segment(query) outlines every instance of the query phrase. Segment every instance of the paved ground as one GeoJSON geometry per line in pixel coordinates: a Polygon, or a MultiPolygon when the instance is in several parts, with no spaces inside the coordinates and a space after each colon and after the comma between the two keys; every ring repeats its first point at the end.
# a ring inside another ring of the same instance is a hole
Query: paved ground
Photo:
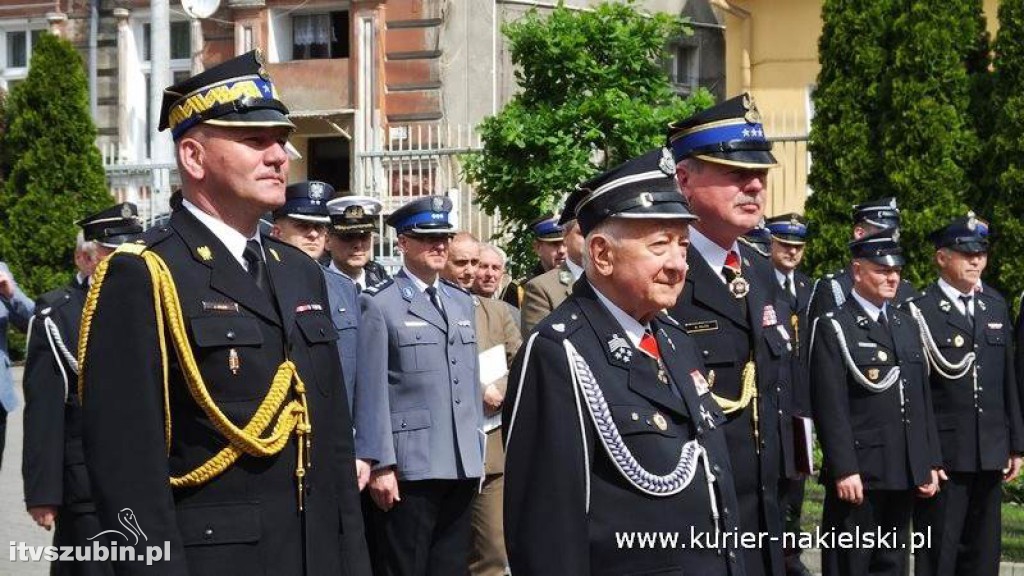
{"type": "MultiPolygon", "coordinates": [[[[11,562],[10,542],[24,542],[28,545],[41,546],[51,544],[52,534],[36,526],[25,511],[21,467],[22,443],[22,411],[19,410],[8,416],[6,445],[0,470],[0,540],[0,574],[7,576],[45,576],[48,572],[48,562],[11,562]]],[[[16,381],[20,389],[22,368],[14,367],[16,381]]]]}

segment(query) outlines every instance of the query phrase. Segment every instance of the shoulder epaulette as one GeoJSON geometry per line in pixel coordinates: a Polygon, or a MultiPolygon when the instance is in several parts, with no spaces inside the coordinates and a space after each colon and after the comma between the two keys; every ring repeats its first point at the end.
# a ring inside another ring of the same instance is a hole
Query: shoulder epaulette
{"type": "Polygon", "coordinates": [[[759,255],[765,258],[770,257],[770,253],[765,251],[758,245],[746,238],[742,236],[737,240],[753,250],[755,254],[759,255]]]}
{"type": "Polygon", "coordinates": [[[379,293],[384,289],[393,284],[394,282],[393,278],[387,278],[373,285],[366,288],[363,293],[372,296],[374,296],[379,293]]]}

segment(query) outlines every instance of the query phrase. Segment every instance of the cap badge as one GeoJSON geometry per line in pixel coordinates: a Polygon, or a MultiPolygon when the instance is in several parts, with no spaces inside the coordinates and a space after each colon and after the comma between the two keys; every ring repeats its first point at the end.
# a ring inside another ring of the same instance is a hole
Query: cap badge
{"type": "Polygon", "coordinates": [[[667,148],[663,147],[660,161],[659,162],[659,169],[668,176],[671,176],[675,174],[675,163],[671,151],[667,148]]]}
{"type": "Polygon", "coordinates": [[[435,197],[431,199],[431,210],[434,212],[442,212],[444,207],[444,199],[441,197],[435,197]]]}
{"type": "Polygon", "coordinates": [[[653,196],[648,192],[644,192],[640,194],[639,199],[641,206],[645,207],[649,207],[653,205],[653,196]]]}
{"type": "Polygon", "coordinates": [[[626,339],[614,333],[608,343],[610,353],[615,360],[625,363],[627,363],[631,360],[632,352],[633,354],[632,347],[626,339]]]}
{"type": "Polygon", "coordinates": [[[321,182],[310,182],[309,187],[309,198],[313,200],[321,201],[324,197],[325,193],[325,185],[321,182]]]}
{"type": "Polygon", "coordinates": [[[365,213],[363,207],[359,205],[351,205],[346,208],[344,213],[345,219],[362,219],[365,213]]]}
{"type": "Polygon", "coordinates": [[[900,236],[901,236],[899,229],[894,229],[891,236],[894,243],[895,241],[897,244],[900,240],[900,236]]]}
{"type": "Polygon", "coordinates": [[[133,216],[131,208],[126,204],[122,206],[121,213],[122,218],[123,218],[127,219],[132,217],[133,216]]]}
{"type": "Polygon", "coordinates": [[[744,118],[748,123],[756,124],[761,122],[761,117],[756,105],[754,98],[750,94],[745,94],[742,100],[742,104],[746,111],[744,118]]]}
{"type": "Polygon", "coordinates": [[[978,223],[976,215],[972,210],[967,213],[968,220],[967,218],[967,228],[973,232],[977,229],[978,223]]]}
{"type": "Polygon", "coordinates": [[[213,257],[211,249],[207,246],[199,246],[196,250],[198,254],[203,261],[212,261],[213,257]]]}

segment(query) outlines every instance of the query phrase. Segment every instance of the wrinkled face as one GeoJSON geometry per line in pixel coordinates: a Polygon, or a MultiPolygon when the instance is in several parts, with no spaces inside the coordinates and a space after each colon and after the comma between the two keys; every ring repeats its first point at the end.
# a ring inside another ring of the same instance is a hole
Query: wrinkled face
{"type": "Polygon", "coordinates": [[[877,306],[895,297],[899,283],[902,266],[886,266],[863,259],[857,259],[853,261],[852,272],[854,280],[854,285],[860,295],[877,306]]]}
{"type": "Polygon", "coordinates": [[[451,235],[423,235],[401,234],[398,238],[400,247],[404,255],[404,263],[413,273],[422,278],[432,276],[443,271],[448,257],[448,251],[451,235]]]}
{"type": "Polygon", "coordinates": [[[282,217],[275,220],[272,230],[272,234],[279,239],[301,250],[315,260],[319,259],[323,254],[325,249],[327,232],[327,224],[313,222],[287,217],[282,217]]]}
{"type": "Polygon", "coordinates": [[[963,293],[969,293],[980,282],[981,276],[987,265],[987,253],[983,252],[971,253],[965,253],[944,248],[936,251],[936,259],[942,278],[951,285],[963,293]]]}
{"type": "Polygon", "coordinates": [[[617,305],[636,319],[645,321],[663,309],[672,307],[683,289],[687,270],[686,256],[689,245],[689,227],[684,221],[653,220],[622,220],[606,233],[599,231],[591,234],[587,241],[591,260],[588,276],[594,269],[602,278],[601,282],[609,284],[618,297],[614,300],[617,305]]]}
{"type": "Polygon", "coordinates": [[[489,249],[481,250],[473,291],[473,292],[484,297],[489,297],[493,296],[500,286],[500,282],[504,274],[504,267],[500,255],[489,249]]]}
{"type": "Polygon", "coordinates": [[[751,169],[695,160],[690,160],[677,165],[677,179],[681,189],[690,203],[691,211],[701,219],[700,230],[720,228],[736,238],[757,226],[763,214],[767,193],[765,188],[768,169],[751,169]]]}
{"type": "Polygon", "coordinates": [[[468,238],[460,238],[450,243],[447,261],[445,265],[444,277],[456,283],[466,290],[471,290],[475,281],[480,257],[480,248],[478,243],[468,238]]]}
{"type": "Polygon", "coordinates": [[[782,242],[772,239],[771,258],[775,268],[783,272],[787,273],[797,268],[801,263],[804,253],[805,246],[782,242]]]}
{"type": "Polygon", "coordinates": [[[564,241],[544,241],[536,240],[533,244],[534,249],[539,259],[544,270],[546,271],[561,265],[564,261],[567,253],[564,241]]]}
{"type": "Polygon", "coordinates": [[[339,269],[350,275],[358,275],[358,271],[364,267],[371,259],[373,247],[372,232],[347,232],[343,233],[333,232],[329,234],[328,245],[332,260],[339,269]]]}
{"type": "Polygon", "coordinates": [[[275,127],[231,128],[202,125],[200,130],[192,130],[182,140],[197,140],[202,148],[202,179],[206,189],[228,204],[243,204],[261,214],[279,207],[284,204],[286,183],[289,167],[289,157],[284,148],[291,130],[285,127],[275,127]]]}

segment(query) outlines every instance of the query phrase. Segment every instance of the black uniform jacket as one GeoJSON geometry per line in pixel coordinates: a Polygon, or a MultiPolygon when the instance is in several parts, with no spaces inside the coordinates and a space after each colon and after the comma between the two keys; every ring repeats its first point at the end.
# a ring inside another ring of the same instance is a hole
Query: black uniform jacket
{"type": "Polygon", "coordinates": [[[23,474],[26,507],[55,506],[74,512],[89,512],[93,510],[82,448],[80,410],[77,394],[77,376],[66,358],[59,350],[55,352],[47,334],[48,324],[53,326],[70,355],[76,355],[80,319],[86,291],[74,280],[69,286],[49,292],[38,298],[27,345],[27,354],[23,383],[26,400],[24,422],[23,474]]]}
{"type": "Polygon", "coordinates": [[[504,506],[506,543],[513,573],[534,575],[633,574],[743,574],[742,559],[735,549],[696,550],[658,546],[628,548],[617,544],[616,533],[676,533],[688,549],[690,530],[714,537],[715,527],[703,462],[688,487],[673,496],[652,496],[639,491],[615,466],[599,435],[585,401],[571,375],[564,342],[569,341],[589,365],[624,445],[646,471],[663,476],[674,470],[685,442],[696,438],[708,451],[723,531],[737,529],[737,505],[727,449],[720,424],[724,419],[708,393],[700,397],[695,383],[704,371],[691,339],[664,315],[651,322],[671,383],[660,382],[653,360],[633,347],[612,314],[601,304],[585,277],[575,284],[572,295],[540,324],[514,360],[504,410],[506,450],[504,506]]]}
{"type": "Polygon", "coordinates": [[[819,318],[816,323],[810,357],[811,365],[813,414],[824,457],[821,481],[831,482],[859,472],[865,489],[904,490],[930,482],[931,470],[942,466],[924,353],[917,322],[908,314],[888,305],[890,334],[877,322],[870,318],[852,297],[840,308],[819,318]],[[873,383],[883,379],[892,367],[899,365],[905,400],[902,404],[899,381],[883,392],[871,392],[855,381],[851,370],[843,355],[832,321],[838,322],[857,370],[873,383]]]}
{"type": "MultiPolygon", "coordinates": [[[[811,324],[819,316],[838,307],[849,298],[854,283],[850,267],[850,265],[834,273],[827,274],[814,283],[808,308],[808,319],[811,324]],[[837,289],[843,296],[842,302],[836,298],[837,289]]],[[[911,283],[901,279],[898,287],[896,296],[890,304],[897,306],[920,293],[911,283]]]]}
{"type": "Polygon", "coordinates": [[[190,394],[168,337],[170,448],[165,443],[164,393],[151,276],[140,256],[116,253],[111,257],[90,330],[82,374],[85,451],[96,504],[104,528],[131,532],[125,524],[125,509],[129,509],[142,533],[138,546],[170,543],[171,560],[151,567],[129,561],[118,566],[119,574],[274,575],[367,574],[368,567],[354,468],[351,419],[341,385],[342,377],[323,276],[317,264],[303,253],[273,238],[262,236],[267,271],[276,298],[262,292],[226,247],[185,208],[174,211],[167,227],[148,232],[143,241],[166,262],[176,285],[188,341],[213,401],[236,426],[245,425],[266,396],[277,368],[287,357],[297,365],[311,413],[312,437],[311,465],[306,471],[305,513],[298,512],[295,438],[273,457],[243,456],[222,474],[197,487],[171,489],[168,477],[186,474],[221,450],[227,443],[190,394]]]}
{"type": "MultiPolygon", "coordinates": [[[[768,530],[771,534],[780,535],[782,529],[776,494],[776,487],[783,462],[792,460],[792,444],[782,445],[780,427],[789,417],[781,412],[791,381],[791,343],[784,310],[777,310],[777,283],[768,260],[748,246],[740,245],[740,252],[744,276],[750,284],[750,290],[744,299],[736,299],[716,273],[696,250],[691,249],[687,256],[688,271],[684,289],[670,313],[693,338],[707,370],[714,373],[713,392],[730,400],[740,397],[742,372],[748,359],[755,360],[758,401],[758,438],[755,451],[753,416],[753,405],[731,414],[725,427],[737,483],[737,492],[747,525],[741,525],[744,531],[768,530]]],[[[779,573],[782,569],[781,545],[770,544],[772,573],[779,573]]]]}
{"type": "Polygon", "coordinates": [[[953,364],[960,363],[969,352],[975,352],[976,386],[974,369],[956,380],[947,379],[934,368],[930,375],[932,397],[945,469],[958,472],[999,471],[1006,467],[1010,454],[1024,454],[1020,401],[1015,374],[1011,325],[1007,302],[990,288],[976,295],[974,310],[974,328],[937,284],[930,284],[920,296],[911,300],[904,308],[912,303],[922,313],[939,353],[953,364]]]}

